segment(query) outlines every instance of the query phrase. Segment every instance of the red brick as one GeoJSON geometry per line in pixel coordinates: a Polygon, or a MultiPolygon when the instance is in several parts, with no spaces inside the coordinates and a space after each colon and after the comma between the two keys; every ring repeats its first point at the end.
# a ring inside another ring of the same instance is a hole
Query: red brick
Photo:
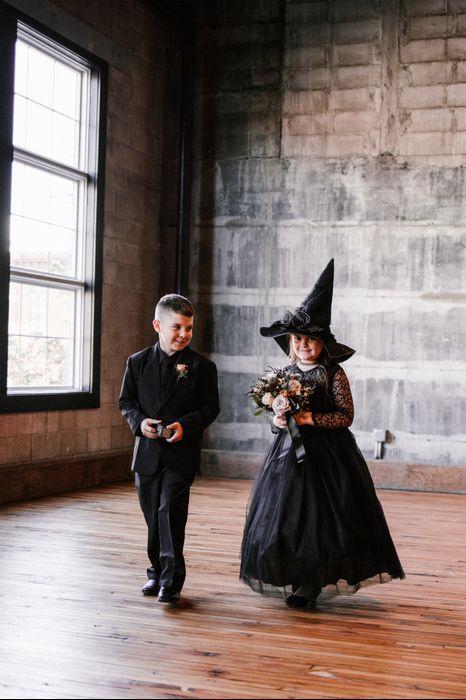
{"type": "MultiPolygon", "coordinates": [[[[0,438],[8,437],[16,435],[22,432],[20,428],[20,414],[13,414],[9,415],[0,415],[0,438]]],[[[23,432],[30,432],[31,428],[29,430],[23,432]]]]}
{"type": "Polygon", "coordinates": [[[444,15],[442,16],[416,17],[411,19],[409,25],[409,37],[412,39],[427,39],[447,36],[449,24],[449,17],[444,15]]]}
{"type": "Polygon", "coordinates": [[[76,428],[85,430],[91,427],[95,427],[100,425],[100,409],[87,409],[76,412],[76,428]]]}
{"type": "Polygon", "coordinates": [[[140,252],[140,245],[136,242],[121,241],[113,238],[106,238],[104,241],[104,252],[106,264],[109,264],[114,261],[134,265],[138,263],[138,255],[140,252]]]}
{"type": "Polygon", "coordinates": [[[450,130],[452,128],[453,118],[452,110],[446,109],[429,109],[425,110],[414,110],[410,112],[407,124],[407,131],[412,132],[437,132],[450,130]]]}
{"type": "Polygon", "coordinates": [[[152,160],[147,155],[140,152],[123,144],[114,144],[110,143],[109,155],[109,159],[112,164],[125,168],[132,173],[149,175],[153,170],[154,165],[152,160]]]}
{"type": "Polygon", "coordinates": [[[381,31],[380,19],[375,19],[359,22],[341,23],[337,25],[335,33],[337,43],[342,44],[348,43],[369,42],[373,42],[380,39],[381,31]]]}
{"type": "Polygon", "coordinates": [[[128,174],[126,170],[120,167],[114,165],[108,167],[106,173],[106,182],[110,185],[118,189],[127,189],[130,185],[128,174]]]}
{"type": "Polygon", "coordinates": [[[111,449],[111,428],[109,427],[101,428],[91,428],[87,431],[88,433],[88,448],[89,452],[96,452],[103,451],[111,449]]]}
{"type": "MultiPolygon", "coordinates": [[[[115,399],[115,386],[112,382],[104,381],[101,383],[100,394],[100,398],[102,405],[105,404],[113,403],[115,399]]],[[[120,389],[120,381],[117,384],[118,392],[120,389]]]]}
{"type": "Polygon", "coordinates": [[[47,422],[47,413],[43,412],[40,412],[32,414],[32,424],[31,431],[33,434],[44,433],[46,432],[47,422]]]}
{"type": "Polygon", "coordinates": [[[134,437],[131,432],[131,431],[127,425],[122,426],[115,426],[111,428],[111,448],[114,449],[128,448],[132,446],[134,441],[134,437]]]}
{"type": "Polygon", "coordinates": [[[117,405],[103,405],[100,410],[100,422],[102,426],[107,426],[120,425],[124,423],[124,420],[119,411],[117,405]]]}
{"type": "Polygon", "coordinates": [[[51,411],[47,413],[47,420],[46,433],[53,433],[59,430],[60,411],[51,411]]]}
{"type": "Polygon", "coordinates": [[[446,55],[446,49],[445,40],[441,39],[423,39],[425,40],[412,41],[400,48],[400,59],[402,62],[409,63],[431,61],[441,61],[445,59],[446,55]]]}
{"type": "Polygon", "coordinates": [[[125,100],[130,100],[132,93],[132,81],[129,76],[125,73],[110,65],[109,71],[108,86],[109,93],[113,95],[124,99],[125,100]]]}
{"type": "Polygon", "coordinates": [[[65,411],[57,412],[58,426],[58,430],[64,430],[75,429],[76,427],[77,416],[81,411],[70,411],[65,411]]]}
{"type": "Polygon", "coordinates": [[[54,433],[48,434],[33,435],[31,442],[31,456],[32,460],[53,458],[59,455],[59,434],[55,431],[54,433]]]}
{"type": "Polygon", "coordinates": [[[12,464],[25,462],[31,460],[31,435],[25,434],[27,435],[21,435],[1,438],[0,447],[0,464],[12,464]]]}
{"type": "Polygon", "coordinates": [[[66,431],[60,431],[58,434],[59,438],[58,453],[61,456],[71,456],[82,453],[87,451],[88,444],[87,443],[87,431],[83,430],[68,430],[66,431]]]}
{"type": "Polygon", "coordinates": [[[447,86],[447,104],[450,106],[466,106],[466,84],[461,83],[459,84],[453,84],[447,86]]]}
{"type": "Polygon", "coordinates": [[[409,87],[404,89],[401,95],[400,102],[400,106],[405,107],[418,108],[444,106],[446,97],[444,86],[430,86],[428,87],[409,87]]]}

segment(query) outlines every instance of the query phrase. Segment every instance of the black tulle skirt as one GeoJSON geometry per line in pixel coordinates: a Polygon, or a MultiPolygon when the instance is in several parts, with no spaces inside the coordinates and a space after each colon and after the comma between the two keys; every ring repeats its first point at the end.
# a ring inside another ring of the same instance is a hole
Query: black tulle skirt
{"type": "Polygon", "coordinates": [[[255,590],[268,595],[286,595],[302,586],[331,593],[352,594],[365,585],[384,582],[405,577],[367,466],[351,432],[345,428],[333,430],[305,428],[300,430],[307,456],[298,464],[288,431],[279,432],[256,479],[249,503],[242,545],[240,578],[255,590]]]}

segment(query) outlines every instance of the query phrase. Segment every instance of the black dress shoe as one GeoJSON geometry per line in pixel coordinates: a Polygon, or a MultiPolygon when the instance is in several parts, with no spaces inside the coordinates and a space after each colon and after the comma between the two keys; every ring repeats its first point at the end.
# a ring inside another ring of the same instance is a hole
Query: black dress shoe
{"type": "Polygon", "coordinates": [[[300,595],[292,594],[286,598],[286,605],[293,608],[303,608],[307,606],[311,602],[309,598],[300,595]]]}
{"type": "Polygon", "coordinates": [[[158,596],[158,601],[164,603],[176,603],[180,600],[180,595],[179,591],[177,591],[169,587],[161,586],[158,596]]]}
{"type": "Polygon", "coordinates": [[[160,586],[158,581],[153,579],[149,579],[143,587],[142,589],[142,593],[147,596],[157,596],[159,592],[160,586]]]}

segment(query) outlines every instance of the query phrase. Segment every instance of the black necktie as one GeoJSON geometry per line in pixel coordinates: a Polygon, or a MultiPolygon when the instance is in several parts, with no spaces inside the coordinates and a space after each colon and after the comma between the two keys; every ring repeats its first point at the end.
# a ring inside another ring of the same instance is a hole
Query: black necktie
{"type": "Polygon", "coordinates": [[[172,362],[170,356],[165,356],[160,364],[160,370],[161,386],[162,396],[166,394],[169,389],[172,378],[172,362]]]}

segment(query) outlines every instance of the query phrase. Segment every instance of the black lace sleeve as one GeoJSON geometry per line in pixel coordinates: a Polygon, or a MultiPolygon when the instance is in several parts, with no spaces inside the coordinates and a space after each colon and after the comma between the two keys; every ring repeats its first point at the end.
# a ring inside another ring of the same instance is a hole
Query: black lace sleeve
{"type": "Polygon", "coordinates": [[[313,418],[314,424],[318,427],[331,429],[350,426],[353,421],[354,415],[354,406],[350,387],[348,379],[343,369],[339,367],[334,375],[331,388],[331,392],[335,407],[334,411],[326,413],[313,413],[313,418]]]}

